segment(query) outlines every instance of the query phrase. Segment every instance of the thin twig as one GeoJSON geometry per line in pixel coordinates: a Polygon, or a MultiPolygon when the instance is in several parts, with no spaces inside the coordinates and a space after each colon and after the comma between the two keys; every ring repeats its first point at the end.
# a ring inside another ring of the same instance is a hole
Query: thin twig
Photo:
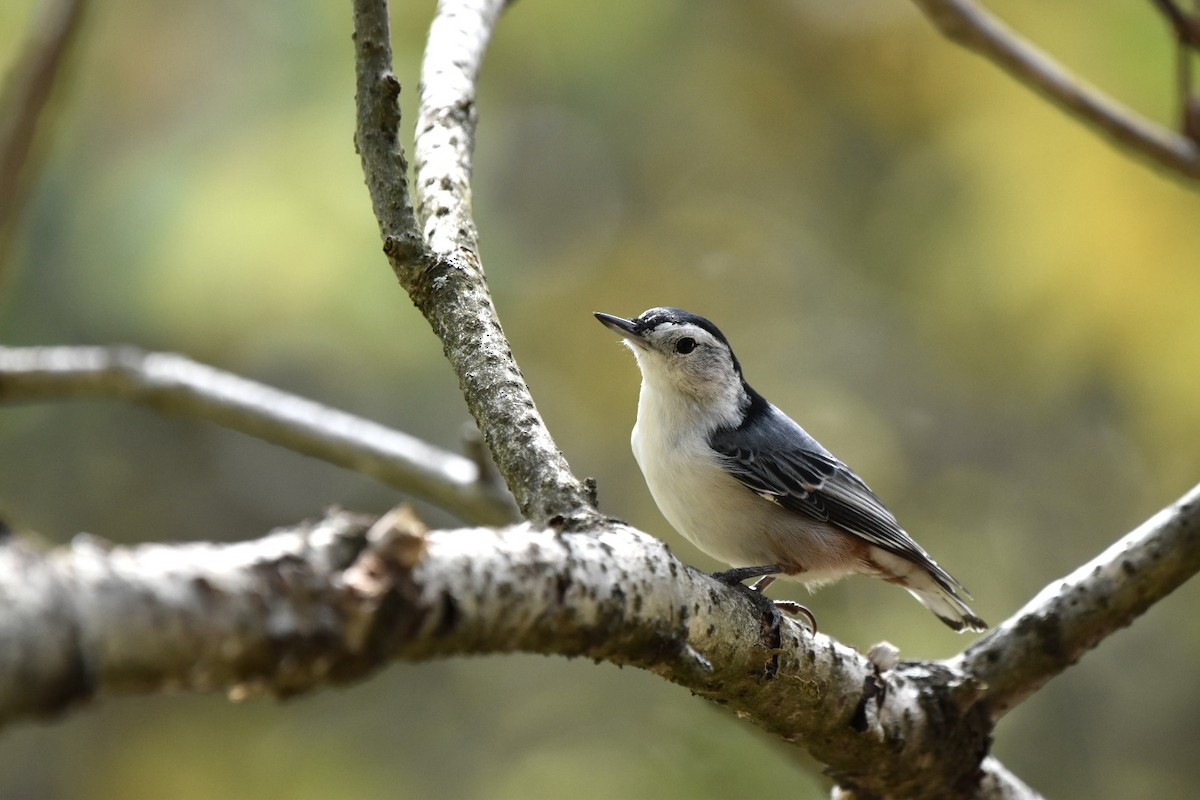
{"type": "Polygon", "coordinates": [[[598,520],[585,487],[573,475],[539,415],[501,327],[479,258],[477,236],[471,213],[470,180],[475,118],[475,83],[486,46],[503,6],[504,0],[441,0],[432,26],[422,71],[421,111],[415,138],[415,189],[422,231],[417,231],[405,181],[407,167],[398,143],[400,85],[392,73],[386,2],[382,0],[354,0],[358,122],[356,140],[387,255],[400,282],[431,325],[459,379],[466,403],[523,515],[536,522],[566,525],[587,525],[598,520]]]}
{"type": "Polygon", "coordinates": [[[1185,12],[1172,0],[1150,0],[1166,19],[1171,27],[1178,42],[1182,45],[1200,46],[1200,27],[1195,20],[1185,12]]]}
{"type": "Polygon", "coordinates": [[[1017,613],[950,663],[983,688],[975,701],[985,706],[996,720],[1113,633],[1126,626],[1200,570],[1200,484],[1172,505],[1162,511],[1069,575],[1048,585],[1017,613]]]}
{"type": "Polygon", "coordinates": [[[39,17],[22,53],[7,80],[0,102],[0,273],[2,273],[9,242],[14,233],[19,212],[33,177],[30,155],[50,98],[76,36],[87,2],[83,0],[59,0],[41,5],[39,17]]]}
{"type": "Polygon", "coordinates": [[[1200,179],[1200,145],[1185,136],[1173,132],[1143,117],[1075,76],[971,0],[913,0],[939,30],[950,39],[986,58],[1050,102],[1071,114],[1118,146],[1141,155],[1178,174],[1191,179],[1200,179]]]}
{"type": "Polygon", "coordinates": [[[438,448],[402,432],[173,354],[142,352],[132,348],[67,347],[0,348],[0,402],[27,402],[87,397],[131,400],[165,413],[210,421],[355,471],[430,502],[472,523],[499,524],[517,519],[511,497],[497,484],[481,479],[479,468],[471,459],[438,448]]]}
{"type": "Polygon", "coordinates": [[[1200,121],[1197,117],[1196,99],[1193,94],[1193,86],[1192,63],[1194,52],[1200,45],[1200,17],[1188,14],[1172,0],[1150,0],[1166,19],[1175,37],[1176,51],[1176,85],[1179,107],[1179,128],[1191,141],[1200,141],[1200,121]]]}

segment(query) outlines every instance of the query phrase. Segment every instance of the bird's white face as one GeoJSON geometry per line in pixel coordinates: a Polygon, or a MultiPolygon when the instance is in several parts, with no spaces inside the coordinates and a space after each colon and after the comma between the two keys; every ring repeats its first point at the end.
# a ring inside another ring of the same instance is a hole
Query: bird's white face
{"type": "Polygon", "coordinates": [[[738,364],[724,337],[709,323],[701,324],[695,316],[674,309],[652,308],[631,321],[605,315],[599,316],[601,322],[623,336],[626,344],[635,354],[645,383],[656,392],[666,397],[674,395],[691,405],[697,405],[723,417],[736,411],[743,402],[743,383],[738,364]]]}

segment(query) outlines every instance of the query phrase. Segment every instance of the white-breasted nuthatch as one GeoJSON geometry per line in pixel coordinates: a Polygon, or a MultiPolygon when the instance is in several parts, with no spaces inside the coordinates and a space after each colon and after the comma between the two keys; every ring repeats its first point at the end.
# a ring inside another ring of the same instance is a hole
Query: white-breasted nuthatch
{"type": "Polygon", "coordinates": [[[851,574],[871,575],[903,587],[952,629],[982,631],[988,627],[963,601],[964,587],[938,564],[903,529],[863,480],[790,418],[749,386],[725,335],[707,319],[677,308],[659,307],[630,320],[596,311],[596,319],[622,336],[634,354],[642,374],[637,419],[632,435],[632,449],[656,504],[671,525],[702,551],[736,568],[716,576],[730,581],[760,576],[753,588],[765,589],[776,575],[800,581],[813,588],[851,574]]]}

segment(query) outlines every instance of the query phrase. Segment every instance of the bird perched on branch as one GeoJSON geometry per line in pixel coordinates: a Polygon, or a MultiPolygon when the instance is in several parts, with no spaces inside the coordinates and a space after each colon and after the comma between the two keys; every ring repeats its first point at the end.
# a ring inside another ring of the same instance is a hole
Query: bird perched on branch
{"type": "Polygon", "coordinates": [[[730,583],[757,576],[753,589],[764,590],[777,576],[799,581],[813,588],[851,574],[871,575],[903,587],[954,631],[983,631],[988,626],[966,606],[964,587],[938,564],[907,534],[863,480],[789,417],[750,387],[725,335],[709,320],[674,307],[651,308],[632,320],[597,312],[597,320],[621,336],[635,355],[642,377],[637,419],[632,436],[632,449],[656,503],[671,525],[703,552],[736,568],[715,576],[730,583]]]}

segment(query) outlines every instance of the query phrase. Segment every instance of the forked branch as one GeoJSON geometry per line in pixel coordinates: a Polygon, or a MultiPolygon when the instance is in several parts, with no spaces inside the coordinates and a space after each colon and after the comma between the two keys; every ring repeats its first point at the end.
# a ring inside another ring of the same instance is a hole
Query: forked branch
{"type": "Polygon", "coordinates": [[[421,111],[415,139],[416,163],[415,182],[420,231],[407,190],[408,166],[399,143],[399,83],[392,71],[387,5],[383,0],[354,0],[358,124],[356,140],[387,256],[399,281],[431,325],[459,379],[466,403],[523,515],[534,522],[571,526],[594,524],[600,520],[587,489],[573,474],[542,420],[504,334],[486,282],[471,214],[470,181],[475,123],[475,81],[490,36],[505,4],[504,0],[444,0],[438,5],[422,67],[421,111]]]}
{"type": "Polygon", "coordinates": [[[984,57],[1053,104],[1072,115],[1119,147],[1148,159],[1169,170],[1190,179],[1200,179],[1200,143],[1148,120],[1071,73],[972,0],[912,0],[939,30],[950,39],[984,57]]]}

